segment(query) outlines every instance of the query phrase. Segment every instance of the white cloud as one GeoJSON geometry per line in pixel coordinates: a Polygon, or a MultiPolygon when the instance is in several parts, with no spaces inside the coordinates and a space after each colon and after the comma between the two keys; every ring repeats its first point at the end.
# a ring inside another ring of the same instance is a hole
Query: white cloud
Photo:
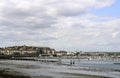
{"type": "Polygon", "coordinates": [[[113,34],[112,32],[112,38],[116,38],[118,34],[118,32],[114,32],[113,34]]]}
{"type": "Polygon", "coordinates": [[[28,12],[32,11],[42,13],[42,11],[45,15],[45,13],[52,16],[55,15],[66,15],[64,16],[79,15],[81,13],[83,13],[91,9],[92,8],[102,8],[107,6],[111,6],[114,2],[114,0],[48,0],[50,1],[46,0],[48,1],[44,0],[33,0],[35,1],[31,0],[8,0],[10,1],[6,0],[1,0],[0,3],[1,1],[1,6],[0,6],[1,8],[6,10],[7,8],[9,12],[12,11],[11,9],[17,9],[21,11],[30,11],[28,12]],[[10,11],[9,9],[10,8],[10,11]]]}

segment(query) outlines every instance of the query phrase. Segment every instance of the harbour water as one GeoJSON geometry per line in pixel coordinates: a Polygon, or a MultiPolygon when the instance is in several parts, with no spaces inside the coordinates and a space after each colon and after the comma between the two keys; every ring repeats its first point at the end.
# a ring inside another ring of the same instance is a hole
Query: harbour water
{"type": "MultiPolygon", "coordinates": [[[[120,61],[106,60],[85,60],[75,59],[71,59],[75,61],[75,66],[89,67],[101,68],[108,69],[115,69],[120,70],[120,64],[113,64],[116,63],[120,63],[120,61]]],[[[69,64],[70,63],[70,59],[63,59],[62,62],[64,63],[68,63],[69,64]]]]}

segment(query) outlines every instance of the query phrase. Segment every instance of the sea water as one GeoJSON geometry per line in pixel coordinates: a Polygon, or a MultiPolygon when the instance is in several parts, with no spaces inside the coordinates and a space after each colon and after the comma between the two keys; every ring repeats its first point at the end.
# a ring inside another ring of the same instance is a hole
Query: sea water
{"type": "Polygon", "coordinates": [[[65,63],[69,64],[70,62],[70,60],[74,60],[75,62],[75,66],[89,67],[101,68],[108,69],[115,69],[120,70],[120,64],[113,64],[116,63],[120,63],[120,61],[104,60],[87,60],[73,59],[62,59],[62,62],[65,63]]]}
{"type": "Polygon", "coordinates": [[[96,60],[92,60],[90,61],[86,61],[76,62],[76,65],[79,66],[83,66],[94,67],[108,69],[115,69],[120,70],[120,65],[116,64],[115,63],[114,65],[115,61],[111,61],[107,60],[102,61],[98,60],[100,61],[96,60]]]}

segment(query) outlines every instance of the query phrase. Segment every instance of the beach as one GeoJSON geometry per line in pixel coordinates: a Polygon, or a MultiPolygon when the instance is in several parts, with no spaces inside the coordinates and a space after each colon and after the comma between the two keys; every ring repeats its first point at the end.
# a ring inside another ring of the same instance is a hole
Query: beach
{"type": "Polygon", "coordinates": [[[115,69],[110,69],[100,68],[85,66],[78,66],[74,65],[62,64],[47,62],[32,61],[18,60],[0,60],[0,78],[119,78],[120,76],[120,71],[115,69]]]}

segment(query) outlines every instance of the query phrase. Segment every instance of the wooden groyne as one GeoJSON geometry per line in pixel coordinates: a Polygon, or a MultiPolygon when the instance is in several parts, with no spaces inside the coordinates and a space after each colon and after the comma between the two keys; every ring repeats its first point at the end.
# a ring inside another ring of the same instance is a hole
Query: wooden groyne
{"type": "Polygon", "coordinates": [[[15,60],[21,60],[34,61],[47,62],[60,62],[56,59],[49,59],[43,58],[31,57],[14,57],[10,59],[15,60]]]}
{"type": "Polygon", "coordinates": [[[44,62],[60,62],[56,59],[37,59],[37,61],[44,62]]]}

